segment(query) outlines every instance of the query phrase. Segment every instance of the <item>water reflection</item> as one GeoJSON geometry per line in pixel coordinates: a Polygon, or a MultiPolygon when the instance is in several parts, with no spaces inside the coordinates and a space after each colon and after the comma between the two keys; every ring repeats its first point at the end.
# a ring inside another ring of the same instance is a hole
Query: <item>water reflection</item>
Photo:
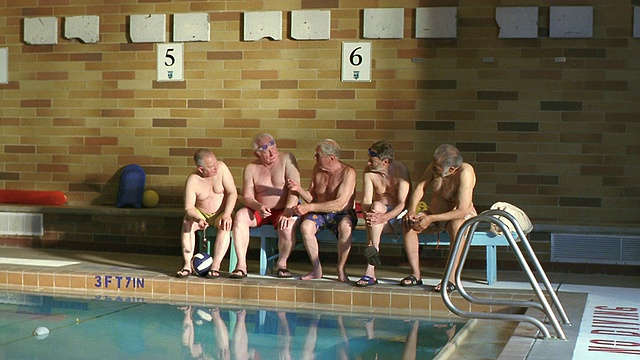
{"type": "Polygon", "coordinates": [[[362,315],[247,308],[145,303],[143,299],[112,301],[80,299],[0,292],[0,358],[63,359],[223,359],[227,360],[266,359],[432,359],[453,338],[463,323],[416,318],[395,318],[373,314],[362,315]],[[37,340],[32,334],[34,329],[42,325],[51,331],[47,339],[37,340]]]}
{"type": "Polygon", "coordinates": [[[250,359],[279,359],[283,360],[298,359],[432,359],[453,338],[462,324],[453,322],[440,322],[431,320],[379,318],[358,316],[262,310],[205,308],[187,306],[178,308],[184,313],[182,344],[188,351],[184,352],[186,358],[203,359],[245,360],[250,359]],[[198,338],[199,342],[194,341],[196,332],[203,332],[198,338]],[[204,350],[209,344],[214,348],[210,351],[204,350]]]}

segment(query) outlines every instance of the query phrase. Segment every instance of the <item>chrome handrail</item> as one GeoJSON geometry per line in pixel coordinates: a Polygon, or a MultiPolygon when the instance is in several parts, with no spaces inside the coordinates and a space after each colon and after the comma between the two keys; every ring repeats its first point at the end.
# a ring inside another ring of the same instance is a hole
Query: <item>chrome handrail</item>
{"type": "MultiPolygon", "coordinates": [[[[571,324],[564,309],[550,283],[527,238],[517,220],[510,214],[502,210],[489,210],[465,221],[459,229],[454,242],[451,247],[451,251],[442,280],[442,284],[446,284],[452,273],[455,260],[461,250],[460,262],[454,275],[458,291],[463,298],[471,303],[486,305],[497,305],[532,308],[542,311],[548,318],[558,338],[566,340],[566,336],[555,314],[522,252],[508,227],[498,216],[508,220],[513,226],[519,239],[538,274],[554,306],[565,324],[571,324]],[[461,275],[475,230],[480,222],[495,224],[501,230],[511,246],[535,293],[538,301],[486,299],[472,296],[465,290],[461,280],[461,275]],[[459,244],[464,236],[468,237],[463,249],[460,249],[459,244]]],[[[551,338],[550,332],[541,320],[529,315],[479,312],[461,310],[455,306],[451,300],[446,286],[442,286],[441,293],[443,301],[449,310],[459,316],[467,318],[492,319],[511,321],[523,321],[531,323],[539,329],[544,338],[551,338]]]]}

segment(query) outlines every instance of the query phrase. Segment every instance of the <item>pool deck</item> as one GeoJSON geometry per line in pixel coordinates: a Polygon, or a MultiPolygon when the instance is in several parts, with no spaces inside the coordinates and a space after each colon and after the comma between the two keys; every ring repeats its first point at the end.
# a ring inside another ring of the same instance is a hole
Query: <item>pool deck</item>
{"type": "MultiPolygon", "coordinates": [[[[51,293],[56,295],[85,296],[128,301],[152,301],[176,303],[217,304],[350,312],[384,315],[407,315],[425,317],[455,316],[445,306],[440,295],[432,290],[441,275],[442,269],[423,268],[422,272],[425,285],[410,288],[397,286],[398,281],[409,273],[407,266],[381,266],[376,270],[380,284],[364,288],[352,285],[364,271],[364,265],[350,265],[346,270],[353,283],[347,284],[336,281],[334,264],[324,264],[325,279],[302,281],[296,278],[309,271],[309,264],[302,262],[289,263],[289,268],[294,275],[294,279],[279,279],[270,275],[264,276],[254,275],[258,269],[258,261],[249,263],[249,276],[244,279],[229,279],[224,271],[219,279],[206,279],[194,276],[179,279],[174,276],[181,264],[181,257],[98,252],[68,251],[3,247],[0,251],[0,289],[51,293]]],[[[628,353],[619,353],[626,348],[614,348],[602,345],[626,340],[624,334],[611,329],[599,333],[613,335],[612,339],[597,339],[598,346],[593,345],[588,324],[581,326],[585,317],[592,318],[595,310],[592,299],[596,302],[595,308],[610,307],[640,308],[640,277],[549,273],[549,278],[572,323],[563,327],[568,340],[544,339],[537,335],[537,329],[529,323],[511,323],[493,320],[478,320],[467,340],[454,342],[449,348],[450,358],[478,359],[490,358],[509,359],[584,359],[590,356],[630,358],[628,353]],[[486,335],[491,332],[498,338],[489,353],[479,346],[488,347],[486,335]]],[[[530,300],[536,298],[524,273],[499,271],[497,283],[489,287],[483,279],[483,271],[465,271],[463,273],[463,285],[472,296],[502,299],[530,300]]],[[[496,312],[510,311],[508,307],[469,304],[457,293],[453,293],[452,302],[465,311],[496,312]]],[[[222,269],[229,267],[224,261],[222,269]]]]}

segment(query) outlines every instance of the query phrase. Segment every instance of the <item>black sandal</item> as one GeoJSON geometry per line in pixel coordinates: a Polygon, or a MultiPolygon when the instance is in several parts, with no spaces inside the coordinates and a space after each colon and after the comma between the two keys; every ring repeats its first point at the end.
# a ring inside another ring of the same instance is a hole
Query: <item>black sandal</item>
{"type": "Polygon", "coordinates": [[[380,259],[378,250],[373,246],[367,246],[364,250],[363,254],[369,265],[376,266],[381,266],[382,264],[380,259]]]}
{"type": "Polygon", "coordinates": [[[229,276],[229,278],[236,279],[241,279],[247,277],[247,272],[241,269],[235,269],[234,272],[233,270],[229,276]]]}
{"type": "Polygon", "coordinates": [[[186,268],[184,268],[177,272],[176,277],[179,278],[185,278],[191,275],[191,270],[186,268]]]}
{"type": "Polygon", "coordinates": [[[205,276],[209,279],[215,279],[220,277],[220,272],[217,270],[216,270],[210,269],[205,276]]]}
{"type": "Polygon", "coordinates": [[[409,275],[401,280],[400,282],[400,286],[405,286],[410,287],[412,286],[423,285],[423,283],[422,279],[416,279],[416,277],[412,275],[409,275]]]}
{"type": "MultiPolygon", "coordinates": [[[[457,286],[453,283],[450,281],[448,281],[446,286],[447,292],[451,293],[452,292],[456,290],[457,290],[457,286]]],[[[442,287],[442,283],[440,283],[434,287],[434,291],[437,292],[441,292],[442,287]]]]}

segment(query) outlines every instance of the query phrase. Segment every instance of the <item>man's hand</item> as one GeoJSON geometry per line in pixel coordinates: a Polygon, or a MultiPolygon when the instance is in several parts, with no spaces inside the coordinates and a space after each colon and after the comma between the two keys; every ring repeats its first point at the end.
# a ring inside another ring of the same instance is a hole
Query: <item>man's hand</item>
{"type": "Polygon", "coordinates": [[[413,223],[411,227],[414,231],[419,232],[421,232],[428,228],[431,222],[429,219],[430,219],[429,215],[428,215],[423,212],[421,212],[416,214],[413,220],[413,223]]]}
{"type": "Polygon", "coordinates": [[[415,211],[408,211],[402,219],[402,223],[405,229],[411,229],[413,226],[415,219],[416,214],[415,211]]]}
{"type": "Polygon", "coordinates": [[[290,191],[294,192],[299,193],[300,189],[300,184],[291,179],[288,179],[287,182],[287,186],[290,191]]]}
{"type": "Polygon", "coordinates": [[[296,216],[286,216],[284,211],[283,214],[279,217],[278,222],[278,229],[280,230],[284,230],[289,228],[294,225],[295,221],[299,218],[296,216]]]}
{"type": "Polygon", "coordinates": [[[209,227],[209,223],[204,219],[200,219],[197,221],[198,227],[200,230],[204,230],[209,227]]]}
{"type": "Polygon", "coordinates": [[[386,223],[388,221],[385,217],[385,214],[373,211],[369,212],[365,212],[365,218],[367,226],[373,226],[386,223]]]}
{"type": "Polygon", "coordinates": [[[260,214],[262,218],[266,218],[270,216],[271,216],[271,209],[265,206],[266,205],[261,205],[258,211],[260,214]]]}
{"type": "Polygon", "coordinates": [[[232,219],[230,215],[226,214],[225,214],[219,219],[218,229],[225,231],[230,231],[232,227],[232,219]]]}
{"type": "Polygon", "coordinates": [[[310,204],[302,203],[304,204],[300,204],[293,207],[293,213],[296,215],[300,216],[304,215],[309,212],[310,208],[310,204]]]}

